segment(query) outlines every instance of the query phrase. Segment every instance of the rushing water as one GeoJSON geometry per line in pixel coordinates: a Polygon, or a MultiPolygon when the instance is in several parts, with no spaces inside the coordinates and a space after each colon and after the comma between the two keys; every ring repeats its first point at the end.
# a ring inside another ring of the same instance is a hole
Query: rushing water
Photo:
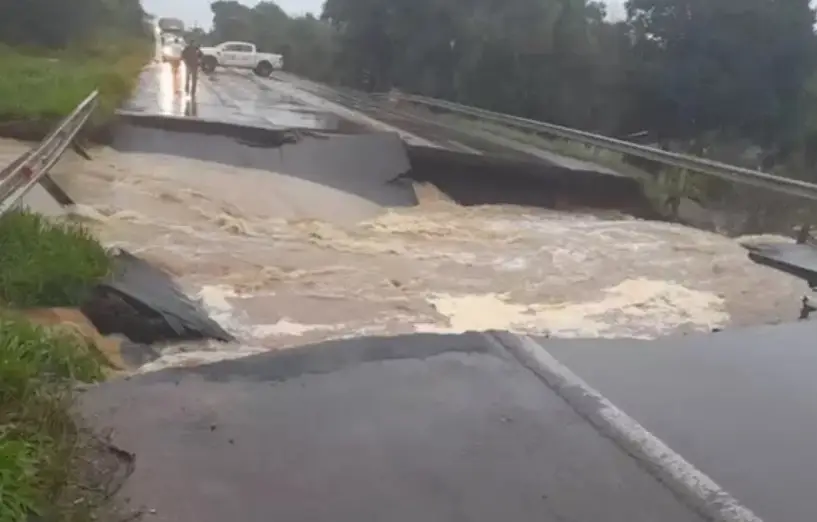
{"type": "MultiPolygon", "coordinates": [[[[78,204],[73,213],[85,220],[106,245],[125,247],[172,273],[189,294],[199,297],[217,320],[240,339],[239,344],[174,348],[150,368],[207,361],[334,338],[405,333],[502,329],[564,337],[629,337],[644,338],[794,318],[803,285],[793,278],[751,262],[737,241],[673,224],[638,220],[615,214],[570,213],[506,206],[459,207],[429,185],[416,187],[422,203],[417,207],[395,210],[374,208],[371,204],[325,187],[266,172],[233,168],[181,158],[98,149],[90,163],[68,154],[53,175],[78,204]],[[316,205],[334,197],[332,219],[305,218],[297,206],[287,205],[292,193],[314,193],[316,205]]],[[[19,145],[7,141],[2,148],[3,160],[20,151],[19,145]]]]}
{"type": "MultiPolygon", "coordinates": [[[[107,245],[125,247],[171,272],[191,295],[199,296],[217,320],[241,340],[237,345],[185,347],[195,353],[170,354],[157,365],[223,357],[347,336],[499,329],[567,337],[651,337],[794,318],[803,285],[793,278],[751,262],[736,241],[677,225],[637,220],[617,214],[570,213],[506,206],[459,207],[429,185],[415,187],[422,202],[418,207],[397,210],[381,209],[371,202],[325,186],[274,173],[177,157],[99,149],[90,163],[68,154],[53,175],[78,204],[73,213],[84,219],[107,245]]],[[[201,110],[245,110],[235,99],[251,99],[268,104],[290,99],[320,105],[308,95],[292,89],[273,92],[225,75],[217,82],[203,79],[201,110]],[[265,100],[250,97],[249,91],[263,93],[265,100]]],[[[170,77],[154,67],[143,75],[142,104],[169,105],[177,98],[170,77]]],[[[0,146],[0,160],[7,163],[22,151],[22,145],[8,141],[0,146]]],[[[256,117],[257,110],[247,110],[246,118],[256,117]]]]}

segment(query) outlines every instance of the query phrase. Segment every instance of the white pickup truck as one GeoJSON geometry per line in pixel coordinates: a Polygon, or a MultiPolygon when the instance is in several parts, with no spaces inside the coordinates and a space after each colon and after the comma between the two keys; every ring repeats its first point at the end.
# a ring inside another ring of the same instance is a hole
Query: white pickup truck
{"type": "Polygon", "coordinates": [[[281,69],[283,65],[283,57],[278,54],[258,52],[255,45],[251,43],[234,41],[222,43],[215,47],[202,47],[201,69],[206,73],[212,72],[218,67],[250,69],[258,75],[264,77],[270,76],[275,69],[281,69]]]}

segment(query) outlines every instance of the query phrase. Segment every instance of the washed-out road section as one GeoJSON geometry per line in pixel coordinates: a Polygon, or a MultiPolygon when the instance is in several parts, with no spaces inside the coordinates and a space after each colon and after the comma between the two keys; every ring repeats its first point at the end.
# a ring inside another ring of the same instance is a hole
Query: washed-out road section
{"type": "MultiPolygon", "coordinates": [[[[137,471],[126,492],[139,505],[168,520],[216,520],[235,515],[246,520],[362,519],[494,520],[507,513],[518,519],[571,520],[699,520],[695,515],[606,438],[601,436],[528,371],[478,335],[417,335],[388,339],[350,339],[358,336],[497,329],[571,337],[654,337],[788,317],[796,306],[798,281],[748,261],[737,242],[677,225],[639,220],[621,214],[490,204],[473,199],[467,208],[440,188],[408,183],[400,175],[413,166],[395,135],[366,135],[328,107],[302,106],[303,119],[286,122],[261,106],[292,104],[293,85],[257,89],[258,80],[225,74],[203,85],[194,116],[177,95],[168,98],[182,109],[170,118],[219,121],[229,111],[248,126],[345,134],[341,136],[304,135],[295,143],[277,143],[124,125],[111,148],[93,151],[94,162],[66,161],[53,176],[78,203],[75,209],[107,243],[124,246],[171,272],[189,293],[200,296],[219,321],[239,339],[235,344],[171,348],[148,369],[194,364],[255,353],[253,357],[206,366],[171,369],[106,384],[86,394],[84,408],[99,428],[114,427],[115,443],[137,453],[137,471]],[[362,148],[338,163],[334,180],[314,177],[330,163],[338,139],[362,148]],[[354,187],[343,176],[355,168],[378,175],[354,187]],[[285,353],[265,352],[327,339],[347,339],[285,353]],[[379,153],[392,157],[377,169],[379,153]],[[759,290],[763,299],[746,298],[759,290]]],[[[139,99],[156,101],[145,87],[128,110],[138,115],[139,99]]],[[[724,487],[744,489],[724,474],[724,487]]],[[[483,189],[484,198],[502,193],[483,189]]],[[[636,386],[650,397],[653,388],[636,386]]]]}

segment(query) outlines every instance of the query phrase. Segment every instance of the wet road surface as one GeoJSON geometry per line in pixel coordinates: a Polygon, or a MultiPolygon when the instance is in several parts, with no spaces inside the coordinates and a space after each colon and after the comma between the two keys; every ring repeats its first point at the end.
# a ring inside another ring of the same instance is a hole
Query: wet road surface
{"type": "MultiPolygon", "coordinates": [[[[559,155],[547,150],[479,129],[453,125],[451,121],[438,118],[430,111],[422,111],[407,104],[401,105],[389,102],[384,96],[374,99],[363,93],[335,89],[280,71],[273,74],[273,79],[278,81],[279,85],[291,88],[295,85],[299,89],[327,99],[370,116],[404,131],[413,133],[451,150],[481,155],[497,155],[527,161],[538,161],[548,165],[552,165],[579,172],[585,171],[602,173],[611,176],[620,176],[621,174],[603,166],[586,161],[559,155]]],[[[258,84],[263,85],[269,81],[257,79],[258,84]]]]}
{"type": "Polygon", "coordinates": [[[154,64],[143,73],[135,97],[122,108],[128,112],[175,117],[187,117],[264,127],[319,129],[349,132],[364,132],[368,130],[397,132],[408,145],[442,148],[475,155],[492,154],[527,161],[540,161],[572,170],[600,172],[614,176],[620,175],[608,168],[583,161],[565,157],[499,136],[454,127],[427,114],[417,113],[383,103],[360,102],[357,98],[364,94],[345,95],[341,92],[279,71],[268,79],[260,78],[247,71],[221,70],[211,75],[200,74],[198,92],[195,101],[183,93],[184,66],[175,79],[168,64],[154,64]]]}
{"type": "Polygon", "coordinates": [[[700,518],[621,450],[575,413],[568,405],[500,347],[480,334],[457,336],[421,336],[343,341],[197,368],[170,370],[107,384],[84,394],[83,412],[100,428],[113,428],[114,443],[136,454],[135,472],[122,493],[133,509],[144,509],[155,522],[221,522],[228,519],[249,522],[327,520],[355,522],[370,520],[427,522],[520,520],[595,522],[701,522],[700,518]]]}
{"type": "Polygon", "coordinates": [[[586,381],[727,490],[742,500],[760,517],[774,522],[798,522],[815,519],[817,508],[814,485],[817,474],[817,454],[814,449],[817,438],[817,348],[817,322],[802,322],[653,341],[581,341],[541,340],[542,345],[586,381]]]}
{"type": "Polygon", "coordinates": [[[316,110],[293,98],[276,91],[260,89],[250,78],[248,73],[226,70],[210,76],[201,73],[195,101],[184,93],[185,70],[183,65],[175,79],[169,64],[153,64],[142,73],[134,96],[122,109],[127,112],[176,117],[190,117],[262,127],[315,129],[351,131],[361,128],[328,111],[316,110]]]}

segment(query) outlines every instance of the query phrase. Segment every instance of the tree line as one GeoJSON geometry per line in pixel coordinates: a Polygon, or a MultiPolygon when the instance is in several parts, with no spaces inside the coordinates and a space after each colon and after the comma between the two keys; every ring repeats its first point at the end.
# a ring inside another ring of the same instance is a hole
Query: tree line
{"type": "Polygon", "coordinates": [[[140,37],[145,35],[145,27],[146,15],[139,0],[0,0],[0,44],[11,46],[38,49],[62,49],[75,45],[85,44],[89,40],[114,34],[118,37],[140,37]]]}
{"type": "MultiPolygon", "coordinates": [[[[230,0],[212,2],[213,26],[209,32],[197,31],[204,41],[251,40],[263,50],[284,53],[286,68],[313,79],[373,91],[399,89],[615,136],[648,135],[652,140],[698,154],[740,154],[719,159],[749,162],[764,168],[793,163],[802,177],[817,163],[817,38],[814,31],[815,14],[808,0],[628,0],[625,20],[608,21],[603,3],[589,0],[326,0],[321,16],[289,16],[273,1],[262,1],[252,7],[230,0]]],[[[105,32],[122,36],[143,34],[146,16],[138,0],[0,0],[0,44],[60,48],[105,32]]]]}
{"type": "Polygon", "coordinates": [[[221,0],[212,3],[213,27],[207,37],[214,41],[237,39],[252,40],[264,50],[282,52],[289,69],[315,79],[377,92],[394,88],[615,136],[647,134],[655,141],[700,154],[739,149],[739,159],[767,169],[794,160],[804,168],[817,163],[817,40],[814,31],[815,14],[808,0],[628,0],[625,20],[608,21],[603,3],[590,0],[326,0],[322,16],[289,16],[273,2],[263,1],[251,8],[235,1],[221,0]]]}
{"type": "Polygon", "coordinates": [[[757,150],[757,162],[766,168],[794,159],[803,164],[817,163],[817,41],[813,29],[815,17],[808,0],[629,0],[626,20],[610,22],[602,3],[583,0],[327,0],[321,17],[290,17],[273,2],[262,2],[251,8],[237,2],[220,0],[212,4],[214,19],[211,40],[250,39],[264,49],[284,53],[288,68],[315,79],[376,91],[393,88],[617,136],[646,132],[653,140],[678,144],[690,152],[704,153],[713,148],[757,150]]]}

